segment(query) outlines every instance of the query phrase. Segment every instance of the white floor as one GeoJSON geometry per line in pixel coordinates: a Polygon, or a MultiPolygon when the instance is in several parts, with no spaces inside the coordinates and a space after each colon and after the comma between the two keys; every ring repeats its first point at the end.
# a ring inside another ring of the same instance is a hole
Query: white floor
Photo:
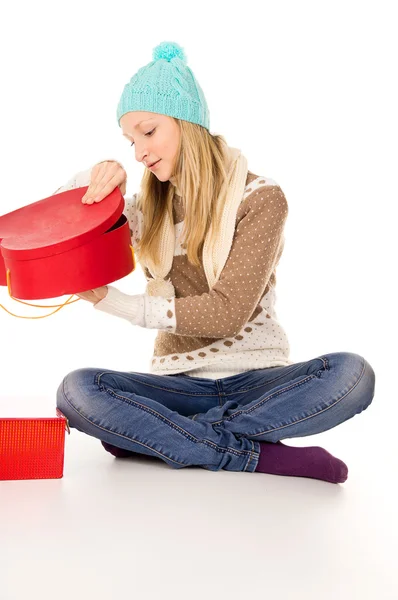
{"type": "Polygon", "coordinates": [[[107,599],[126,598],[199,600],[249,597],[318,600],[359,599],[398,600],[398,585],[396,579],[397,557],[396,444],[391,421],[384,423],[383,408],[374,403],[368,410],[333,430],[311,437],[286,440],[291,445],[321,445],[348,464],[349,476],[346,484],[336,485],[312,479],[219,471],[210,472],[200,468],[172,469],[159,460],[144,456],[131,459],[116,459],[102,449],[100,442],[74,430],[66,440],[64,479],[53,480],[0,482],[0,600],[107,599]]]}

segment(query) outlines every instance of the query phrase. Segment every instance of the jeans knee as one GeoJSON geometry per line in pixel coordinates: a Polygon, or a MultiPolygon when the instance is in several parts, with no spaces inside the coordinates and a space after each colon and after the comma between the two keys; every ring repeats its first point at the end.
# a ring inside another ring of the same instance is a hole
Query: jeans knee
{"type": "Polygon", "coordinates": [[[59,410],[66,416],[70,416],[66,413],[69,413],[70,406],[65,395],[64,384],[68,376],[65,376],[59,385],[56,394],[56,405],[59,410]]]}
{"type": "Polygon", "coordinates": [[[60,383],[57,389],[56,395],[56,399],[57,405],[58,407],[58,402],[62,402],[63,398],[63,385],[65,380],[65,376],[62,381],[60,383]]]}
{"type": "Polygon", "coordinates": [[[373,369],[369,363],[364,357],[358,354],[350,352],[340,353],[338,364],[341,369],[338,373],[342,380],[347,381],[347,391],[350,391],[348,404],[353,414],[357,414],[366,409],[371,403],[374,397],[375,385],[375,374],[373,369]]]}
{"type": "Polygon", "coordinates": [[[56,395],[56,405],[62,413],[70,419],[74,415],[76,411],[81,409],[85,399],[87,396],[87,385],[94,381],[94,375],[98,372],[94,369],[81,368],[68,373],[59,384],[56,395]]]}
{"type": "Polygon", "coordinates": [[[375,391],[375,373],[372,367],[369,363],[363,356],[356,354],[351,354],[351,357],[355,357],[361,367],[361,376],[358,382],[358,389],[356,390],[358,399],[358,412],[366,409],[371,403],[373,399],[375,391]]]}
{"type": "Polygon", "coordinates": [[[375,392],[375,373],[372,367],[366,359],[364,359],[365,364],[365,368],[363,376],[363,389],[364,405],[364,409],[370,405],[373,400],[375,392]]]}

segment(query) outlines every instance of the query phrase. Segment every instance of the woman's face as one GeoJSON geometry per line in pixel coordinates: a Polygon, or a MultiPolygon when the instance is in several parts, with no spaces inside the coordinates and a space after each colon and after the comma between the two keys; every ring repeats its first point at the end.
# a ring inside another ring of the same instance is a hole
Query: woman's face
{"type": "Polygon", "coordinates": [[[134,143],[136,160],[143,163],[148,168],[153,162],[160,161],[157,165],[150,169],[157,177],[161,181],[168,181],[172,176],[174,171],[180,139],[180,129],[178,123],[172,118],[166,115],[156,113],[140,111],[133,111],[125,114],[121,117],[120,122],[123,134],[127,139],[134,143]]]}

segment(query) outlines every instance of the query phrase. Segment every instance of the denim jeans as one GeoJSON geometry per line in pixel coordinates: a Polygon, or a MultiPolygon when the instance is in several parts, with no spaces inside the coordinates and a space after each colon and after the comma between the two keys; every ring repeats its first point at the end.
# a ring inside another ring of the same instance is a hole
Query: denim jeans
{"type": "Polygon", "coordinates": [[[223,470],[254,472],[259,461],[260,441],[275,442],[288,438],[308,436],[328,430],[351,418],[368,407],[374,396],[375,374],[369,363],[361,355],[345,352],[324,355],[304,362],[249,371],[219,379],[191,377],[184,374],[162,375],[91,368],[76,369],[64,377],[57,391],[57,406],[68,419],[71,427],[118,447],[138,453],[158,457],[174,468],[197,466],[213,471],[223,470]]]}

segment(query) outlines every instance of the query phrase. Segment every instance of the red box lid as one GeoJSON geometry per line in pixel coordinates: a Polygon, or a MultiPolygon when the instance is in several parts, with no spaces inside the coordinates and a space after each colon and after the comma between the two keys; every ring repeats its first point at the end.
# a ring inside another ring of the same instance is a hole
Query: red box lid
{"type": "Polygon", "coordinates": [[[25,260],[40,258],[68,251],[92,240],[112,227],[123,213],[124,199],[118,187],[102,201],[91,205],[84,204],[80,201],[89,186],[85,186],[53,195],[49,197],[6,214],[0,217],[0,250],[4,257],[25,260]]]}

